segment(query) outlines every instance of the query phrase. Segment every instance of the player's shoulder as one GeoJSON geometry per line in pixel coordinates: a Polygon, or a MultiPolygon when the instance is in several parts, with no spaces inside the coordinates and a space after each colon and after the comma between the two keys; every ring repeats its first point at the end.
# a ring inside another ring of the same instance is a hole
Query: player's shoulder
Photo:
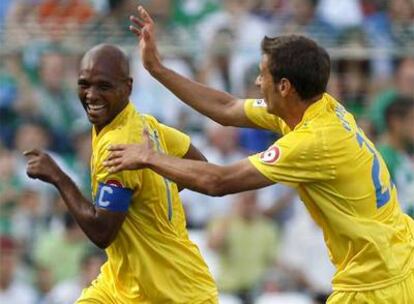
{"type": "Polygon", "coordinates": [[[128,144],[137,143],[141,142],[142,138],[143,128],[143,123],[139,121],[138,116],[134,121],[126,122],[128,123],[118,125],[112,128],[107,130],[97,139],[95,148],[99,149],[103,147],[107,148],[106,147],[111,144],[128,144]]]}
{"type": "Polygon", "coordinates": [[[144,114],[145,113],[141,114],[141,116],[144,120],[145,122],[150,124],[153,125],[158,125],[160,122],[153,116],[149,114],[146,113],[144,114]]]}
{"type": "Polygon", "coordinates": [[[305,149],[305,147],[308,149],[312,147],[319,147],[322,140],[321,136],[320,136],[317,128],[313,128],[306,124],[305,124],[299,128],[294,129],[293,131],[286,134],[276,141],[279,143],[279,144],[297,148],[298,149],[305,149]]]}

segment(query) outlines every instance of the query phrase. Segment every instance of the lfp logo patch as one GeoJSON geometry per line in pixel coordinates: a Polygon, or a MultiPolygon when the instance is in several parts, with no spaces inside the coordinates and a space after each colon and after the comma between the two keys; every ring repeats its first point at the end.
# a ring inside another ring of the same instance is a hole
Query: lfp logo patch
{"type": "Polygon", "coordinates": [[[266,103],[265,103],[264,99],[256,99],[253,104],[253,107],[264,107],[264,108],[266,107],[266,103]]]}
{"type": "Polygon", "coordinates": [[[262,162],[269,163],[273,163],[277,161],[280,157],[281,152],[279,147],[275,145],[268,148],[268,149],[260,154],[260,159],[262,162]]]}

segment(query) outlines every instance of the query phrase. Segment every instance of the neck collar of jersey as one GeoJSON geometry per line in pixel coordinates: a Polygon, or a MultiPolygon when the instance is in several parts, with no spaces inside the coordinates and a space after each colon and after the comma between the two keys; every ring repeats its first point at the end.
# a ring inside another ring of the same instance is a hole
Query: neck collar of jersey
{"type": "Polygon", "coordinates": [[[322,112],[323,112],[326,107],[326,103],[329,96],[326,92],[322,96],[322,98],[315,102],[310,105],[305,111],[301,121],[296,125],[294,129],[296,129],[302,126],[308,121],[312,119],[318,115],[322,112]]]}
{"type": "MultiPolygon", "coordinates": [[[[125,121],[126,121],[126,118],[131,111],[133,110],[133,106],[131,102],[129,100],[127,104],[121,112],[117,114],[113,120],[103,128],[102,129],[98,135],[105,133],[106,130],[111,129],[112,129],[120,124],[125,121]]],[[[96,137],[96,129],[94,125],[93,128],[93,133],[96,137]]]]}

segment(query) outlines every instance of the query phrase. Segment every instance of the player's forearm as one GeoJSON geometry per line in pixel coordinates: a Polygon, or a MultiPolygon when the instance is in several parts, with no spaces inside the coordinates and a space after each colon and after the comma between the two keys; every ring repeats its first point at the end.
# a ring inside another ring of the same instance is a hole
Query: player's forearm
{"type": "Polygon", "coordinates": [[[190,160],[173,157],[160,153],[153,152],[148,158],[145,165],[161,175],[173,181],[183,187],[189,189],[213,196],[219,196],[224,195],[221,182],[223,176],[221,167],[216,165],[201,161],[190,160]]]}
{"type": "Polygon", "coordinates": [[[106,223],[100,218],[94,205],[84,197],[76,185],[69,176],[62,172],[56,180],[55,185],[62,197],[68,209],[79,225],[91,241],[99,247],[103,248],[107,246],[108,242],[111,237],[106,223]]]}
{"type": "Polygon", "coordinates": [[[227,93],[210,88],[200,83],[196,82],[184,77],[160,64],[155,68],[151,69],[150,72],[154,78],[155,78],[167,88],[175,95],[185,103],[197,111],[217,122],[223,125],[233,125],[231,111],[232,106],[238,99],[227,93]]]}

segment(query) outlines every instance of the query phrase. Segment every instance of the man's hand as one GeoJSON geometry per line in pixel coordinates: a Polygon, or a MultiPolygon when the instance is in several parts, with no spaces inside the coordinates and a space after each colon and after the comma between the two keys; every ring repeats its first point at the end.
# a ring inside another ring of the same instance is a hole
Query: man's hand
{"type": "Polygon", "coordinates": [[[148,132],[145,128],[143,137],[145,141],[141,144],[123,144],[113,145],[108,148],[110,154],[108,158],[103,163],[108,169],[111,173],[115,173],[124,170],[134,170],[138,169],[145,168],[148,160],[153,152],[154,153],[152,141],[151,140],[148,132]]]}
{"type": "Polygon", "coordinates": [[[28,151],[23,152],[24,156],[28,159],[27,166],[27,175],[31,178],[35,179],[39,179],[45,182],[55,185],[63,172],[53,159],[46,153],[41,151],[37,149],[33,149],[28,151]]]}
{"type": "Polygon", "coordinates": [[[141,54],[141,59],[144,66],[147,70],[151,73],[161,66],[161,62],[160,57],[158,52],[157,47],[155,42],[154,23],[152,19],[148,13],[142,6],[138,6],[138,16],[130,16],[130,21],[135,24],[129,26],[129,30],[137,36],[139,40],[139,46],[141,54]]]}

